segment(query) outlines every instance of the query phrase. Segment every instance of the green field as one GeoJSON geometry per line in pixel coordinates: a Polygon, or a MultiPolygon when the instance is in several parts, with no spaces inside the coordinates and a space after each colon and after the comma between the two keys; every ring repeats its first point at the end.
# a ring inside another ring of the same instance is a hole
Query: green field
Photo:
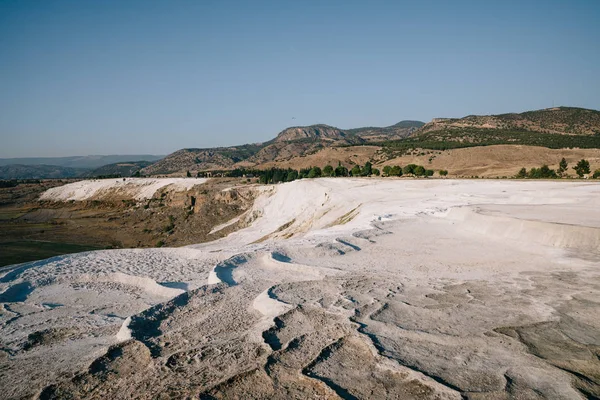
{"type": "Polygon", "coordinates": [[[23,240],[19,241],[0,242],[0,267],[13,264],[39,260],[60,255],[102,249],[99,247],[95,247],[86,245],[40,241],[32,241],[23,240]]]}

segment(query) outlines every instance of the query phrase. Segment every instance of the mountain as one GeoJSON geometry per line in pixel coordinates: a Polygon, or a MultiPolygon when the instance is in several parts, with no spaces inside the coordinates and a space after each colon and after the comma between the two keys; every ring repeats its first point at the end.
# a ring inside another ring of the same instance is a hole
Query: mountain
{"type": "Polygon", "coordinates": [[[66,167],[53,165],[28,165],[15,164],[11,165],[4,165],[0,166],[0,179],[40,179],[71,178],[80,176],[88,171],[87,169],[66,167]]]}
{"type": "Polygon", "coordinates": [[[319,125],[314,125],[302,127],[291,127],[280,132],[274,140],[274,142],[286,142],[309,139],[312,140],[326,140],[330,141],[345,140],[347,135],[346,133],[339,129],[328,125],[318,124],[319,125]]]}
{"type": "Polygon", "coordinates": [[[425,125],[425,123],[418,121],[412,121],[408,120],[406,121],[402,121],[394,125],[387,127],[367,127],[350,129],[345,132],[352,136],[357,136],[368,142],[376,142],[390,140],[398,140],[409,136],[425,125]]]}
{"type": "Polygon", "coordinates": [[[24,165],[49,165],[76,168],[89,168],[87,169],[97,168],[105,165],[123,162],[138,161],[156,161],[164,157],[159,155],[90,155],[86,156],[56,157],[26,158],[0,158],[0,166],[17,164],[24,165]]]}
{"type": "Polygon", "coordinates": [[[494,145],[518,145],[537,146],[556,149],[571,148],[600,148],[600,111],[569,107],[554,108],[518,113],[478,116],[472,115],[461,118],[437,118],[428,123],[408,120],[386,127],[367,127],[343,129],[324,124],[290,127],[279,132],[272,140],[262,143],[216,148],[188,148],[177,151],[150,165],[144,167],[139,171],[145,175],[152,175],[215,170],[230,170],[238,167],[259,168],[283,165],[290,166],[322,162],[334,164],[341,162],[348,166],[367,156],[374,162],[381,162],[412,152],[421,153],[417,149],[439,150],[494,145]]]}
{"type": "Polygon", "coordinates": [[[294,127],[288,128],[278,134],[274,140],[275,142],[288,141],[294,141],[306,139],[333,141],[345,141],[349,144],[361,144],[384,140],[400,139],[409,136],[426,124],[420,121],[409,121],[407,120],[388,127],[365,127],[343,130],[327,125],[322,124],[303,127],[294,127]]]}
{"type": "Polygon", "coordinates": [[[566,107],[551,108],[533,111],[485,116],[470,115],[463,118],[436,118],[419,129],[414,135],[418,135],[426,132],[446,130],[463,130],[467,128],[480,129],[508,130],[554,134],[577,135],[600,135],[600,111],[580,108],[566,107]]]}
{"type": "Polygon", "coordinates": [[[149,161],[133,161],[131,162],[124,162],[109,164],[85,173],[83,176],[88,177],[94,177],[112,175],[116,175],[124,177],[128,177],[132,176],[143,168],[148,166],[153,163],[149,161]]]}
{"type": "Polygon", "coordinates": [[[246,159],[255,154],[262,148],[263,144],[251,144],[233,147],[204,149],[191,148],[179,150],[169,155],[147,167],[143,168],[140,172],[144,175],[148,175],[167,174],[175,172],[188,170],[191,171],[206,170],[223,169],[231,168],[235,163],[246,159]]]}
{"type": "Polygon", "coordinates": [[[417,121],[403,121],[395,125],[381,128],[373,127],[344,130],[329,125],[321,124],[286,128],[269,141],[263,143],[223,148],[201,149],[182,149],[167,156],[163,159],[141,170],[142,174],[149,175],[174,173],[188,170],[193,171],[229,169],[240,166],[250,167],[267,163],[288,161],[296,157],[303,157],[317,152],[328,147],[364,145],[374,142],[395,139],[408,136],[425,123],[417,121]]]}

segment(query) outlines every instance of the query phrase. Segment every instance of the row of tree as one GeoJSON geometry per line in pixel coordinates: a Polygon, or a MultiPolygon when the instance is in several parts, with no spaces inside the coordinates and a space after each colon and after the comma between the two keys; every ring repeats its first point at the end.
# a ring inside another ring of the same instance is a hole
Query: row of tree
{"type": "MultiPolygon", "coordinates": [[[[228,172],[225,176],[232,177],[258,177],[260,183],[265,184],[269,183],[290,182],[299,179],[307,178],[330,177],[356,177],[381,176],[397,176],[410,175],[422,177],[428,177],[433,175],[435,171],[426,169],[422,166],[414,164],[409,164],[403,168],[399,166],[385,166],[382,171],[373,167],[371,162],[366,162],[364,166],[356,165],[349,170],[340,163],[335,168],[331,165],[327,165],[323,168],[318,167],[304,168],[299,170],[291,169],[273,168],[266,170],[262,170],[238,168],[228,172]]],[[[442,176],[446,176],[448,172],[440,169],[439,174],[442,176]]]]}
{"type": "MultiPolygon", "coordinates": [[[[557,178],[565,176],[568,169],[568,164],[565,158],[562,158],[560,162],[557,170],[552,169],[545,165],[544,165],[539,168],[533,168],[528,171],[524,167],[520,169],[516,176],[518,178],[529,178],[533,179],[552,178],[557,178]]],[[[590,174],[590,165],[588,160],[582,159],[572,168],[580,178],[587,174],[590,174]]],[[[600,178],[600,168],[593,173],[593,178],[600,178]]]]}

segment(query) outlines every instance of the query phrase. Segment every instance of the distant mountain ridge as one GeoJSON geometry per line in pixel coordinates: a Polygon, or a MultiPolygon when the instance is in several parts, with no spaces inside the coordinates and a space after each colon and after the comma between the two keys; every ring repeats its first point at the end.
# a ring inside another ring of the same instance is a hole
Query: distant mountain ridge
{"type": "Polygon", "coordinates": [[[122,162],[105,165],[101,167],[95,169],[84,173],[81,177],[94,177],[115,175],[123,177],[130,177],[134,175],[143,168],[148,166],[153,163],[149,161],[131,161],[129,162],[122,162]]]}
{"type": "Polygon", "coordinates": [[[570,107],[555,107],[555,108],[515,113],[478,116],[472,115],[461,118],[436,118],[428,123],[417,121],[402,121],[389,127],[369,127],[342,129],[324,124],[286,128],[273,139],[264,143],[223,148],[203,149],[182,149],[140,171],[145,174],[166,174],[187,170],[194,171],[228,169],[239,167],[252,167],[284,162],[288,163],[296,157],[305,157],[331,147],[363,146],[385,146],[388,150],[423,147],[438,149],[497,144],[520,144],[558,148],[569,147],[600,148],[600,111],[570,107]]]}
{"type": "Polygon", "coordinates": [[[96,155],[80,156],[58,157],[39,157],[17,158],[0,158],[0,166],[5,165],[49,165],[74,168],[85,168],[89,169],[96,168],[106,165],[122,162],[141,161],[156,161],[164,157],[160,155],[143,155],[96,155]]]}
{"type": "MultiPolygon", "coordinates": [[[[107,166],[99,171],[87,172],[86,176],[119,174],[126,176],[139,170],[142,175],[156,175],[176,173],[234,169],[240,167],[251,168],[286,164],[293,165],[302,158],[306,160],[328,149],[337,151],[337,156],[329,156],[328,162],[341,163],[341,153],[346,154],[344,160],[348,160],[350,150],[342,152],[337,150],[360,146],[372,153],[378,153],[378,160],[387,159],[412,149],[431,149],[440,150],[493,145],[517,145],[538,146],[556,149],[565,148],[600,148],[600,111],[571,107],[557,107],[526,112],[491,115],[471,115],[461,118],[436,118],[428,123],[406,120],[387,127],[367,127],[343,129],[324,124],[291,127],[283,130],[267,142],[215,148],[184,148],[164,157],[147,155],[129,156],[100,156],[24,159],[0,159],[0,165],[22,161],[39,164],[49,159],[64,167],[75,167],[85,165],[88,169],[107,166]],[[151,162],[144,164],[133,161],[141,159],[151,162]]],[[[56,170],[48,171],[43,174],[56,175],[56,170]]],[[[70,176],[74,171],[64,171],[70,176]]]]}
{"type": "Polygon", "coordinates": [[[556,107],[542,110],[484,116],[471,115],[461,118],[436,118],[422,127],[416,134],[441,130],[459,130],[467,128],[508,130],[527,131],[554,134],[579,135],[600,135],[600,111],[570,107],[556,107]]]}
{"type": "Polygon", "coordinates": [[[402,121],[394,125],[387,127],[366,127],[345,130],[324,124],[291,127],[283,130],[273,139],[264,143],[223,148],[199,149],[184,149],[174,152],[163,159],[143,169],[141,173],[149,175],[158,174],[166,174],[186,170],[193,170],[229,169],[238,166],[249,167],[265,163],[286,161],[296,157],[300,157],[315,153],[327,147],[363,145],[386,140],[394,140],[408,136],[425,124],[419,121],[402,121]]]}
{"type": "Polygon", "coordinates": [[[28,165],[14,164],[12,165],[4,165],[0,166],[0,179],[47,179],[70,178],[78,177],[89,170],[85,169],[50,165],[28,165]]]}

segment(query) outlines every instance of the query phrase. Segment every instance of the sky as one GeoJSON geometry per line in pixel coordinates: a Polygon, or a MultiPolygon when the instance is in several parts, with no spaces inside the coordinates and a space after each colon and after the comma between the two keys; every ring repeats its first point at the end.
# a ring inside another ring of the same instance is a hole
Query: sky
{"type": "Polygon", "coordinates": [[[61,1],[0,0],[0,157],[42,157],[99,154],[166,154],[182,148],[225,146],[266,141],[288,126],[324,123],[346,129],[363,126],[388,126],[406,119],[428,121],[433,118],[526,111],[560,105],[600,109],[600,0],[408,1],[310,1],[145,0],[61,1]]]}

